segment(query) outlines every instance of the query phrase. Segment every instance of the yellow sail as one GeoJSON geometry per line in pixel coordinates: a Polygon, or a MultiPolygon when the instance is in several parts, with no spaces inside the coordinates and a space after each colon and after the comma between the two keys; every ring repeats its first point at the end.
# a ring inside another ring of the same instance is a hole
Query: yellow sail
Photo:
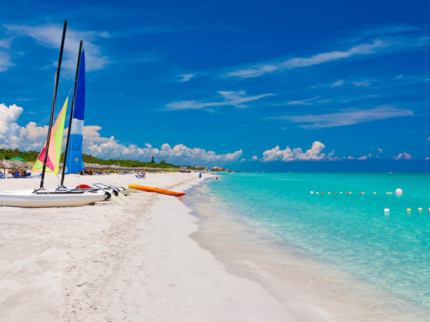
{"type": "MultiPolygon", "coordinates": [[[[68,98],[67,98],[59,115],[54,125],[51,130],[51,134],[48,155],[46,165],[46,173],[57,175],[59,171],[60,158],[61,154],[62,145],[66,112],[68,104],[68,98]]],[[[32,172],[41,172],[42,170],[46,152],[46,142],[36,161],[32,170],[32,172]]]]}

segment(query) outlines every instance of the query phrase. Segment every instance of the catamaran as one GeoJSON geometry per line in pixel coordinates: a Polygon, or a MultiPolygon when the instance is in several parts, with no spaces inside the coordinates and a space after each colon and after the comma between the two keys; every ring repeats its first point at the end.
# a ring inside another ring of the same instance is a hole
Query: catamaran
{"type": "MultiPolygon", "coordinates": [[[[105,189],[96,188],[92,189],[69,189],[63,186],[66,165],[63,166],[62,178],[60,187],[54,190],[44,188],[44,179],[47,172],[58,176],[59,168],[65,119],[68,103],[67,98],[54,125],[52,124],[55,111],[55,107],[63,53],[67,24],[67,19],[64,23],[60,52],[55,80],[53,101],[48,131],[47,140],[34,166],[33,171],[42,171],[40,188],[33,190],[6,191],[0,193],[0,205],[6,206],[29,207],[60,207],[81,206],[111,198],[111,194],[105,189]]],[[[83,51],[82,42],[81,40],[80,45],[77,68],[74,87],[74,91],[69,126],[69,130],[67,138],[66,155],[67,157],[69,139],[72,133],[82,135],[83,123],[83,118],[81,123],[71,121],[75,116],[74,110],[78,79],[80,75],[80,64],[83,51]]],[[[69,156],[79,161],[79,157],[73,157],[73,149],[69,156]]],[[[85,77],[83,73],[83,78],[83,92],[85,87],[85,77]]],[[[85,70],[85,60],[83,59],[82,69],[85,70]]],[[[68,163],[73,166],[73,161],[68,163]]],[[[81,152],[82,150],[82,138],[81,140],[81,152]]]]}

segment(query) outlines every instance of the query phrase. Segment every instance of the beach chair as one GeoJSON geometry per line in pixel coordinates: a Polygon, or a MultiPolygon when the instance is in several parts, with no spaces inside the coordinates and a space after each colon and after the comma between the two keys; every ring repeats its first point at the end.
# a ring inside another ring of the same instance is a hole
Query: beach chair
{"type": "Polygon", "coordinates": [[[0,179],[4,179],[5,177],[5,175],[1,174],[0,177],[0,179]]]}

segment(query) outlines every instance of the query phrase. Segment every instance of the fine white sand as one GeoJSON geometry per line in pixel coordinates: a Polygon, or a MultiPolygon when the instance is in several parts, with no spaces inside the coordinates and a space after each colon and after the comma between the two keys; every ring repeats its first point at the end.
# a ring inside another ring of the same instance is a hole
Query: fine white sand
{"type": "MultiPolygon", "coordinates": [[[[284,305],[256,282],[229,274],[221,263],[189,237],[197,228],[196,219],[180,198],[149,193],[141,192],[130,194],[124,206],[109,201],[76,208],[49,208],[31,209],[0,207],[0,321],[216,321],[295,321],[284,305]]],[[[199,182],[196,174],[169,173],[165,174],[148,174],[147,179],[139,180],[130,175],[92,176],[66,176],[67,187],[98,182],[120,186],[126,186],[131,183],[182,191],[199,182]]],[[[0,190],[9,190],[37,188],[40,181],[36,179],[0,179],[0,190]]],[[[53,189],[56,185],[56,178],[48,175],[46,187],[53,189]]]]}

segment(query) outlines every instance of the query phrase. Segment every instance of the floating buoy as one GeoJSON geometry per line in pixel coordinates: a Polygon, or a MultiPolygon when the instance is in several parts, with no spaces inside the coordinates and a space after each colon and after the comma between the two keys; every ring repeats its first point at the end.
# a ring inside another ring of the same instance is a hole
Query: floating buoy
{"type": "Polygon", "coordinates": [[[385,208],[384,211],[384,213],[389,213],[390,211],[390,209],[389,208],[385,208]]]}
{"type": "Polygon", "coordinates": [[[319,194],[319,192],[316,192],[316,194],[319,194]]]}
{"type": "Polygon", "coordinates": [[[402,189],[398,188],[398,190],[397,188],[395,192],[396,194],[397,195],[402,195],[403,193],[402,189]]]}
{"type": "Polygon", "coordinates": [[[405,211],[410,212],[411,212],[411,208],[409,208],[405,211]]]}
{"type": "Polygon", "coordinates": [[[375,191],[373,194],[377,194],[375,191]]]}
{"type": "Polygon", "coordinates": [[[343,194],[341,191],[340,194],[343,194]]]}
{"type": "Polygon", "coordinates": [[[312,192],[311,190],[310,194],[314,194],[313,190],[312,192]]]}
{"type": "Polygon", "coordinates": [[[321,193],[324,194],[324,192],[321,193]]]}
{"type": "Polygon", "coordinates": [[[419,210],[420,212],[424,209],[422,208],[418,208],[418,212],[419,210]]]}
{"type": "Polygon", "coordinates": [[[336,194],[336,192],[333,193],[336,194]]]}

